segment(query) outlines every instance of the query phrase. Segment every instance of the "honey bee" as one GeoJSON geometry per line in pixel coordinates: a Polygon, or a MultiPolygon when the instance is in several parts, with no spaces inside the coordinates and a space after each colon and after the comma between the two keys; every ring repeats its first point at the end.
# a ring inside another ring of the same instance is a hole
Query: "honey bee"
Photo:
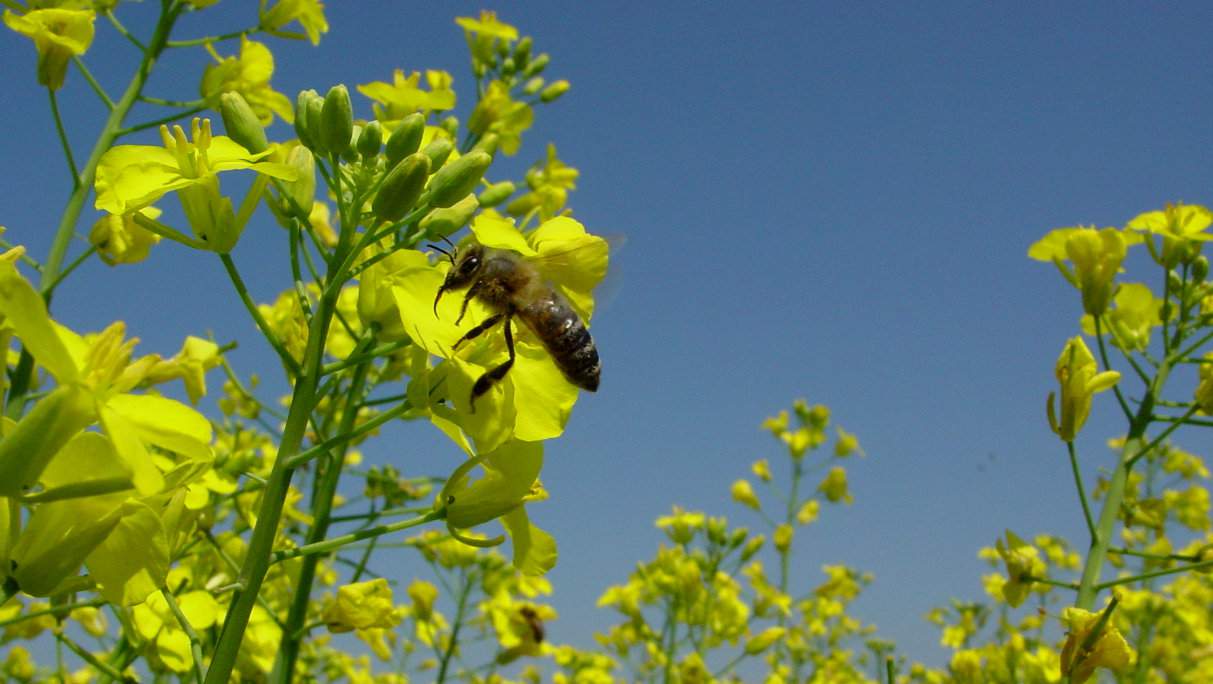
{"type": "Polygon", "coordinates": [[[515,361],[515,350],[511,322],[516,316],[535,334],[567,380],[575,386],[592,392],[598,389],[601,365],[595,344],[583,322],[565,297],[546,281],[536,266],[517,253],[509,250],[487,247],[473,242],[450,253],[434,245],[437,250],[446,254],[452,264],[434,300],[435,317],[439,301],[446,292],[467,288],[456,325],[461,322],[472,299],[479,301],[495,313],[470,330],[453,345],[453,350],[486,332],[502,322],[509,359],[484,373],[474,384],[471,393],[471,404],[505,377],[515,361]]]}

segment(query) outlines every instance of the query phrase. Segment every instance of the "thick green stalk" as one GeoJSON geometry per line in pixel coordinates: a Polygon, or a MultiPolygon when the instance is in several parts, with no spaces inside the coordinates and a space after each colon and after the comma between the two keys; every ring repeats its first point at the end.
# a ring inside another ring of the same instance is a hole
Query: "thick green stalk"
{"type": "Polygon", "coordinates": [[[1166,382],[1171,366],[1165,361],[1160,367],[1153,381],[1147,389],[1143,400],[1134,417],[1107,490],[1097,525],[1085,562],[1075,606],[1089,611],[1093,607],[1103,566],[1106,561],[1108,549],[1113,537],[1132,463],[1147,444],[1144,434],[1151,421],[1155,402],[1166,382]]]}
{"type": "Polygon", "coordinates": [[[239,578],[241,588],[229,607],[204,684],[224,684],[229,681],[252,609],[256,603],[259,591],[270,564],[274,541],[294,469],[287,464],[299,452],[308,424],[308,420],[317,400],[316,391],[321,371],[325,341],[336,303],[336,294],[327,292],[320,299],[310,325],[302,373],[297,379],[287,420],[273,468],[265,486],[257,519],[239,578]]]}
{"type": "MultiPolygon", "coordinates": [[[[303,628],[306,620],[317,565],[322,556],[317,554],[305,556],[295,585],[293,598],[286,622],[283,626],[283,634],[278,653],[269,681],[285,684],[292,680],[295,665],[301,645],[305,635],[303,628]]],[[[325,539],[331,520],[332,506],[349,444],[344,444],[333,451],[319,482],[312,504],[313,523],[307,535],[305,544],[317,543],[325,539]]],[[[347,434],[353,429],[364,392],[366,377],[372,360],[368,358],[354,370],[354,375],[337,431],[339,435],[347,434]]],[[[362,344],[360,350],[370,345],[362,344]]]]}

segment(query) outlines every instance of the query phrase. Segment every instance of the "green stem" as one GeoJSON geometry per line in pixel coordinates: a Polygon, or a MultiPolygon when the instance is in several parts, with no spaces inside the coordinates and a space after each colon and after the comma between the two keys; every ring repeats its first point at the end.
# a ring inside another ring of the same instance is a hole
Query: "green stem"
{"type": "Polygon", "coordinates": [[[292,376],[297,377],[300,371],[299,363],[290,355],[262,315],[256,304],[249,294],[246,286],[229,254],[219,254],[220,258],[241,300],[260,331],[277,354],[292,376]]]}
{"type": "Polygon", "coordinates": [[[458,636],[464,621],[468,596],[471,594],[473,576],[464,570],[464,582],[460,589],[458,603],[451,634],[446,647],[442,655],[440,666],[436,682],[440,684],[445,681],[450,661],[458,644],[458,636]]]}
{"type": "Polygon", "coordinates": [[[63,634],[57,634],[56,638],[58,642],[66,646],[74,653],[90,665],[96,668],[102,673],[114,680],[122,682],[129,682],[134,680],[127,678],[120,672],[99,659],[94,655],[73,641],[63,634]]]}
{"type": "Polygon", "coordinates": [[[1213,568],[1213,560],[1207,560],[1199,563],[1149,572],[1127,577],[1123,577],[1098,584],[1095,588],[1096,591],[1101,591],[1108,588],[1120,585],[1133,583],[1153,578],[1192,571],[1198,571],[1210,568],[1213,568]]]}
{"type": "MultiPolygon", "coordinates": [[[[311,591],[320,555],[314,554],[305,557],[295,584],[293,597],[283,631],[283,636],[269,681],[285,684],[291,682],[304,633],[303,628],[310,603],[311,591]]],[[[344,445],[332,453],[319,479],[312,501],[313,523],[307,534],[305,545],[323,541],[328,531],[333,502],[344,463],[346,452],[344,445]]],[[[336,434],[346,434],[353,429],[364,392],[369,363],[365,362],[356,367],[336,434]]],[[[374,342],[373,337],[367,336],[361,343],[355,353],[360,352],[374,342]]]]}
{"type": "Polygon", "coordinates": [[[294,469],[287,464],[299,451],[307,429],[308,418],[317,400],[316,391],[329,324],[336,306],[336,296],[325,296],[320,299],[318,312],[311,321],[302,374],[297,378],[284,431],[275,462],[264,489],[260,507],[239,578],[242,588],[233,599],[215,647],[214,655],[205,679],[205,684],[226,684],[230,678],[248,622],[270,563],[274,543],[294,469]]]}
{"type": "Polygon", "coordinates": [[[407,401],[400,405],[361,424],[347,434],[337,436],[298,454],[291,458],[288,465],[292,468],[296,468],[326,451],[358,437],[373,431],[385,423],[398,417],[412,408],[407,401]]]}
{"type": "Polygon", "coordinates": [[[1089,535],[1093,538],[1096,533],[1095,525],[1092,516],[1082,479],[1073,442],[1066,442],[1068,453],[1072,471],[1081,506],[1089,535]]]}
{"type": "Polygon", "coordinates": [[[181,628],[187,636],[191,645],[191,653],[193,660],[193,671],[196,682],[202,683],[202,673],[201,669],[202,657],[201,643],[197,633],[187,618],[181,610],[172,592],[162,587],[160,592],[181,628]]]}
{"type": "Polygon", "coordinates": [[[1132,420],[1116,466],[1109,482],[1095,532],[1092,536],[1089,551],[1086,557],[1075,606],[1087,610],[1091,609],[1099,589],[1099,580],[1123,502],[1125,490],[1133,462],[1146,452],[1141,446],[1145,432],[1151,421],[1155,402],[1167,380],[1171,366],[1165,360],[1148,388],[1132,420]]]}
{"type": "Polygon", "coordinates": [[[108,110],[112,110],[116,105],[80,58],[77,56],[72,58],[75,66],[108,110]]]}
{"type": "Polygon", "coordinates": [[[445,516],[445,510],[434,511],[419,517],[403,521],[361,530],[355,532],[287,550],[278,551],[273,554],[273,562],[276,563],[302,556],[327,553],[331,551],[365,539],[377,537],[418,526],[430,522],[441,519],[445,516]]]}
{"type": "Polygon", "coordinates": [[[48,89],[49,101],[57,134],[70,172],[73,185],[73,190],[77,188],[81,181],[79,173],[63,123],[56,95],[54,89],[48,89]]]}

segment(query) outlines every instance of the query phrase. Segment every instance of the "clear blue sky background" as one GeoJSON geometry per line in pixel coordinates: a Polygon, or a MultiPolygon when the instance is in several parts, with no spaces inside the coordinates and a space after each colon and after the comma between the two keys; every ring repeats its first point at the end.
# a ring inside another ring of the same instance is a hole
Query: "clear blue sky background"
{"type": "MultiPolygon", "coordinates": [[[[1043,409],[1055,358],[1078,321],[1078,296],[1049,266],[1026,259],[1027,246],[1050,228],[1081,223],[1116,225],[1168,201],[1208,202],[1208,152],[1213,135],[1208,3],[533,3],[495,8],[553,57],[549,77],[570,79],[573,91],[540,113],[513,170],[539,158],[550,139],[583,176],[570,204],[594,232],[627,234],[628,244],[616,261],[620,290],[593,323],[604,365],[602,389],[579,403],[564,438],[549,445],[544,480],[554,497],[530,510],[561,544],[551,639],[587,645],[609,617],[592,607],[602,588],[622,580],[662,539],[652,520],[677,504],[759,524],[728,502],[728,487],[755,458],[782,454],[757,424],[799,396],[830,405],[838,422],[859,436],[869,458],[850,464],[855,505],[831,508],[797,538],[801,588],[817,582],[822,563],[845,563],[877,575],[856,611],[913,658],[939,662],[938,632],[921,618],[933,605],[981,595],[979,549],[1010,527],[1024,535],[1053,531],[1081,543],[1081,521],[1062,446],[1048,430],[1043,409]]],[[[245,341],[233,357],[241,370],[273,377],[277,367],[237,306],[217,259],[164,243],[144,265],[114,270],[92,263],[60,290],[54,312],[71,326],[91,330],[122,317],[148,352],[173,353],[187,332],[245,341]]],[[[331,30],[320,45],[271,43],[279,62],[274,84],[282,92],[390,79],[392,69],[447,69],[460,89],[472,85],[463,37],[451,20],[482,8],[468,3],[331,2],[331,30]]],[[[66,195],[64,172],[28,40],[8,34],[0,43],[6,74],[5,192],[0,193],[0,223],[41,258],[66,195]]],[[[280,229],[264,216],[246,235],[235,256],[264,301],[287,284],[280,229]]],[[[427,425],[408,425],[368,455],[419,473],[447,471],[457,455],[427,425]]],[[[77,143],[91,142],[99,107],[74,72],[62,96],[77,143]]],[[[133,52],[100,21],[99,40],[87,60],[98,73],[127,74],[133,52]]],[[[200,54],[172,56],[187,78],[160,73],[149,92],[166,97],[193,98],[200,54]]],[[[1091,467],[1107,461],[1101,439],[1117,429],[1105,399],[1079,445],[1091,467]]],[[[243,27],[254,4],[228,1],[188,35],[243,27]]],[[[121,16],[138,28],[157,3],[144,2],[121,16]]]]}

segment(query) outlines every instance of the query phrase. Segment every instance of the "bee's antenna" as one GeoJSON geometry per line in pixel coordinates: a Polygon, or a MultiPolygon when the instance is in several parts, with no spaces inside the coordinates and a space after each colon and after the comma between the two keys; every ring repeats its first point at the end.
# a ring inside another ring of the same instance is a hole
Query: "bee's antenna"
{"type": "Polygon", "coordinates": [[[447,256],[450,261],[454,266],[454,255],[441,247],[431,243],[426,246],[432,248],[447,256]]]}
{"type": "Polygon", "coordinates": [[[456,247],[453,242],[451,242],[447,236],[444,235],[440,238],[445,242],[451,247],[453,252],[456,248],[456,247]]]}

